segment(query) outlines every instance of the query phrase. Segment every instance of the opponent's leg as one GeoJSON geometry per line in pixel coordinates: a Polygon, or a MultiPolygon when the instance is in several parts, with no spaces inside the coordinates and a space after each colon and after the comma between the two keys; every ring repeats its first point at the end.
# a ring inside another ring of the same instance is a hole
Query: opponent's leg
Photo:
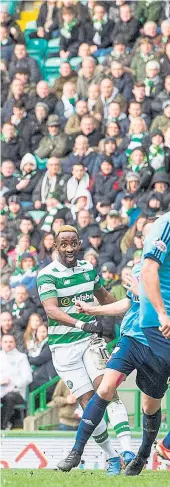
{"type": "Polygon", "coordinates": [[[155,440],[158,433],[161,421],[161,399],[155,399],[148,396],[145,393],[143,396],[143,434],[142,443],[136,456],[132,461],[127,467],[125,471],[125,475],[139,475],[143,468],[147,460],[150,455],[152,446],[155,440]]]}

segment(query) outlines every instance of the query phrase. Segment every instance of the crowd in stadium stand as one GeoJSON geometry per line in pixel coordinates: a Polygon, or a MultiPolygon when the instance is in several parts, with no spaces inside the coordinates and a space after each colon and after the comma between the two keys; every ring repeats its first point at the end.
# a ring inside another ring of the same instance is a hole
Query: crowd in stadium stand
{"type": "MultiPolygon", "coordinates": [[[[90,261],[97,269],[103,281],[103,285],[119,300],[127,294],[124,285],[125,276],[131,273],[132,266],[141,260],[143,244],[142,227],[147,217],[158,215],[170,209],[170,1],[141,0],[128,2],[124,0],[104,1],[47,0],[42,3],[35,28],[26,33],[21,30],[14,16],[8,13],[8,3],[1,3],[0,10],[1,72],[1,171],[0,208],[1,283],[0,292],[1,312],[0,316],[2,356],[4,360],[5,383],[2,402],[8,410],[7,400],[10,395],[10,406],[25,401],[25,388],[29,386],[31,391],[56,375],[47,341],[47,329],[46,318],[37,293],[36,279],[38,271],[55,259],[54,238],[62,224],[72,224],[78,229],[82,243],[79,258],[90,261]],[[36,39],[46,42],[46,51],[34,56],[29,48],[36,39]],[[24,352],[25,366],[28,372],[19,383],[17,367],[23,357],[24,352]],[[51,79],[42,66],[42,57],[54,66],[51,79]],[[5,336],[14,335],[11,345],[5,342],[5,336]],[[50,42],[58,41],[58,48],[50,50],[50,42]],[[8,374],[6,369],[7,356],[11,355],[8,374]],[[16,370],[11,371],[16,356],[16,370]]],[[[116,318],[104,318],[106,341],[114,340],[117,328],[116,318]]],[[[6,417],[2,415],[4,430],[10,424],[15,425],[16,415],[6,417]]],[[[52,400],[53,387],[47,399],[52,400]]]]}

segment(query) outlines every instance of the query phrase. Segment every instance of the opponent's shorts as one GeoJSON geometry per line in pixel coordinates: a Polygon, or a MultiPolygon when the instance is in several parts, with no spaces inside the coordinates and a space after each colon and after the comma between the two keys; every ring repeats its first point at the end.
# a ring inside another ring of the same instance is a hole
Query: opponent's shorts
{"type": "Polygon", "coordinates": [[[96,338],[93,336],[81,341],[72,343],[65,346],[59,346],[51,348],[53,364],[55,369],[60,377],[73,394],[78,398],[87,392],[94,390],[93,383],[96,378],[103,375],[107,360],[108,360],[108,354],[104,340],[96,338]],[[101,355],[100,348],[103,354],[103,359],[101,355]]]}
{"type": "Polygon", "coordinates": [[[162,367],[160,362],[157,358],[152,352],[149,347],[146,346],[132,338],[127,336],[123,336],[118,343],[111,356],[107,363],[106,368],[113,369],[125,374],[127,377],[133,370],[137,369],[136,383],[140,390],[150,397],[157,399],[161,399],[164,395],[167,389],[168,385],[167,383],[169,374],[166,367],[162,367]]]}
{"type": "Polygon", "coordinates": [[[169,376],[170,374],[170,339],[166,339],[162,334],[160,330],[156,327],[144,327],[146,328],[142,328],[142,330],[146,337],[149,344],[149,346],[153,353],[157,356],[160,361],[164,364],[166,363],[166,367],[169,369],[169,376]]]}

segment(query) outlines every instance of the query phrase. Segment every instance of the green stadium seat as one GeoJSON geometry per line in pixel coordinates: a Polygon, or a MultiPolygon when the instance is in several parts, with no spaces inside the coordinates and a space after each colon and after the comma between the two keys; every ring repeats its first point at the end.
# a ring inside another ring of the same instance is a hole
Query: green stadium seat
{"type": "Polygon", "coordinates": [[[44,63],[44,58],[43,60],[41,56],[40,58],[40,55],[36,53],[30,53],[30,55],[29,53],[30,57],[34,58],[37,62],[41,72],[43,75],[44,63]]]}
{"type": "Polygon", "coordinates": [[[44,68],[43,73],[43,79],[47,81],[48,81],[49,85],[52,87],[55,81],[55,79],[59,77],[59,71],[62,60],[59,58],[57,58],[53,57],[55,58],[50,58],[45,60],[44,68]]]}
{"type": "Polygon", "coordinates": [[[56,79],[60,77],[60,76],[59,72],[54,74],[48,73],[49,72],[45,73],[43,70],[43,79],[48,82],[48,83],[51,88],[53,87],[56,79]]]}
{"type": "Polygon", "coordinates": [[[48,45],[46,53],[46,58],[50,57],[48,56],[54,54],[60,51],[60,38],[54,38],[56,39],[52,39],[48,41],[48,45]]]}
{"type": "Polygon", "coordinates": [[[37,29],[37,24],[35,20],[31,21],[30,21],[26,23],[26,30],[29,29],[32,31],[38,30],[37,29]]]}
{"type": "Polygon", "coordinates": [[[47,48],[48,43],[47,40],[43,39],[39,39],[35,38],[36,39],[29,39],[28,43],[27,44],[27,50],[29,54],[34,54],[38,53],[40,56],[44,57],[45,52],[47,48]]]}
{"type": "Polygon", "coordinates": [[[61,58],[57,57],[53,57],[53,58],[46,59],[45,62],[45,68],[50,68],[52,71],[52,69],[55,70],[57,68],[59,68],[63,61],[61,58]]]}
{"type": "Polygon", "coordinates": [[[72,57],[74,58],[70,59],[70,64],[73,70],[76,70],[79,65],[80,65],[82,61],[82,57],[78,56],[76,57],[72,57]]]}

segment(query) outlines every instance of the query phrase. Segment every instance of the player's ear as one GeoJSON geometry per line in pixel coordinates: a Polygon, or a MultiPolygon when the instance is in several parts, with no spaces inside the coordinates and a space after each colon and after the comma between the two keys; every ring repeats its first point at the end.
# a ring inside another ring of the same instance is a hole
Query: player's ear
{"type": "Polygon", "coordinates": [[[83,240],[79,240],[79,249],[81,247],[83,240]]]}

